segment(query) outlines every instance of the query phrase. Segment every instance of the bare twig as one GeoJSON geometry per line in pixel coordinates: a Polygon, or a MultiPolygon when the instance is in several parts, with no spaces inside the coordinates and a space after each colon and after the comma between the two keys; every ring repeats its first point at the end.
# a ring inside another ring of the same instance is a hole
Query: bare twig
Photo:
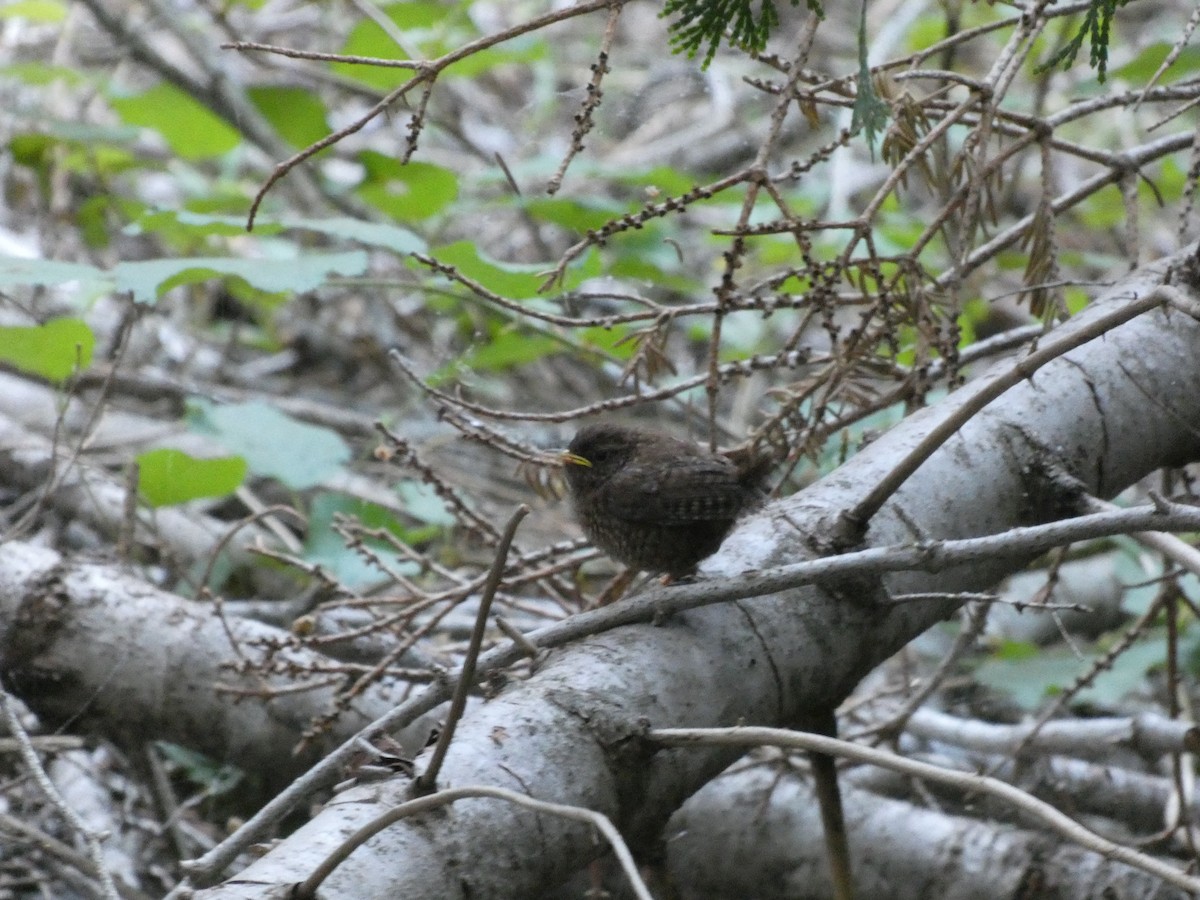
{"type": "Polygon", "coordinates": [[[524,517],[529,514],[530,508],[522,503],[513,513],[503,531],[496,549],[493,562],[482,590],[475,624],[446,719],[427,767],[413,783],[414,796],[421,796],[435,790],[437,776],[449,747],[457,724],[465,708],[468,691],[474,683],[474,675],[488,621],[492,600],[500,583],[511,544],[517,528],[524,517]]]}
{"type": "Polygon", "coordinates": [[[651,729],[646,736],[649,740],[668,746],[734,745],[739,746],[774,746],[819,752],[889,769],[911,776],[955,787],[966,793],[980,793],[995,797],[1042,823],[1064,838],[1092,851],[1152,874],[1175,886],[1191,892],[1200,892],[1200,880],[1165,862],[1109,840],[1087,829],[1052,806],[1011,785],[989,776],[950,770],[881,750],[814,734],[761,727],[735,727],[724,729],[651,729]]]}
{"type": "Polygon", "coordinates": [[[387,827],[402,819],[464,799],[480,797],[504,800],[533,810],[537,812],[589,823],[602,833],[609,842],[639,900],[654,900],[638,873],[636,864],[624,841],[607,816],[584,808],[541,801],[504,788],[480,785],[449,789],[409,801],[394,808],[360,829],[341,843],[304,882],[295,888],[293,896],[301,900],[313,898],[318,887],[356,848],[387,827]]]}

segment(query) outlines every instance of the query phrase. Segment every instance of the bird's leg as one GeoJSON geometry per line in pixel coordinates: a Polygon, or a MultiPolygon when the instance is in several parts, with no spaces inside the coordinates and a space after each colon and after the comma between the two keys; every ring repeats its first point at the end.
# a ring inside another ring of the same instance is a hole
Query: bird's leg
{"type": "Polygon", "coordinates": [[[601,592],[596,601],[596,606],[601,607],[614,603],[623,597],[639,571],[631,568],[626,568],[609,582],[601,592]]]}

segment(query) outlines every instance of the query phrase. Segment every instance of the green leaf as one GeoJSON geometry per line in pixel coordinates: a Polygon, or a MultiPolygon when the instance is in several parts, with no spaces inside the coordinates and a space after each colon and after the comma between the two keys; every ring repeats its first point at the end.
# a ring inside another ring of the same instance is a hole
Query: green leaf
{"type": "Polygon", "coordinates": [[[0,257],[0,289],[11,286],[26,285],[56,286],[72,282],[81,282],[89,286],[106,280],[103,272],[96,267],[85,264],[55,261],[51,260],[10,257],[0,257]]]}
{"type": "Polygon", "coordinates": [[[480,283],[489,290],[510,299],[527,299],[537,296],[539,287],[545,279],[546,266],[504,263],[487,256],[469,241],[462,241],[434,249],[433,254],[438,260],[454,266],[463,274],[480,283]]]}
{"type": "Polygon", "coordinates": [[[166,83],[161,83],[141,93],[131,96],[110,98],[110,104],[125,123],[152,129],[160,133],[174,154],[186,160],[198,160],[221,155],[235,148],[242,141],[239,132],[223,119],[182,91],[166,83]]]}
{"type": "Polygon", "coordinates": [[[1109,670],[1102,672],[1096,679],[1093,685],[1082,694],[1082,700],[1097,702],[1109,706],[1115,705],[1132,693],[1144,688],[1147,673],[1164,666],[1167,656],[1165,631],[1155,631],[1145,635],[1134,645],[1119,655],[1109,670]]]}
{"type": "Polygon", "coordinates": [[[1099,231],[1119,227],[1125,220],[1125,206],[1119,187],[1110,184],[1092,194],[1073,211],[1088,229],[1099,231]]]}
{"type": "Polygon", "coordinates": [[[96,194],[79,203],[74,212],[74,221],[87,245],[92,248],[103,248],[108,246],[111,240],[110,228],[111,224],[109,215],[114,206],[114,198],[108,194],[96,194]]]}
{"type": "MultiPolygon", "coordinates": [[[[417,54],[430,58],[442,55],[448,48],[438,37],[454,29],[459,46],[478,36],[462,4],[450,4],[427,0],[407,0],[382,7],[382,11],[405,35],[407,43],[417,54]]],[[[380,25],[370,19],[362,19],[350,32],[341,50],[342,54],[393,60],[406,60],[411,58],[380,25]]],[[[331,65],[332,72],[387,91],[413,76],[413,70],[335,63],[331,65]]]]}
{"type": "Polygon", "coordinates": [[[587,345],[622,360],[626,360],[632,357],[637,347],[637,342],[626,339],[633,329],[628,325],[615,325],[608,328],[597,326],[581,330],[579,337],[587,345]]]}
{"type": "Polygon", "coordinates": [[[996,659],[1012,662],[1018,662],[1036,657],[1038,653],[1037,645],[1029,642],[1021,641],[1005,640],[997,647],[994,655],[996,659]]]}
{"type": "Polygon", "coordinates": [[[152,302],[169,287],[225,276],[238,276],[255,288],[271,293],[309,291],[321,286],[332,276],[361,276],[367,269],[367,255],[359,250],[335,254],[319,254],[307,253],[297,258],[281,259],[239,259],[219,257],[151,260],[120,263],[112,270],[118,290],[131,292],[136,302],[152,302]]]}
{"type": "Polygon", "coordinates": [[[35,61],[30,61],[0,66],[0,78],[18,80],[28,85],[43,86],[57,81],[61,81],[70,86],[77,86],[84,83],[85,79],[80,73],[63,66],[57,66],[35,61]]]}
{"type": "Polygon", "coordinates": [[[17,0],[0,6],[0,20],[9,19],[23,19],[31,22],[57,24],[65,20],[66,16],[66,9],[65,5],[54,0],[17,0]]]}
{"type": "Polygon", "coordinates": [[[350,450],[340,436],[329,429],[300,422],[266,404],[256,402],[216,406],[203,400],[190,403],[188,417],[193,430],[213,435],[228,449],[243,456],[255,475],[275,478],[290,488],[301,490],[315,486],[337,473],[350,456],[350,450]]]}
{"type": "Polygon", "coordinates": [[[456,198],[458,191],[457,178],[452,171],[430,163],[414,162],[403,164],[398,160],[373,151],[366,151],[358,156],[366,171],[366,178],[355,192],[365,201],[400,221],[418,220],[427,218],[441,211],[456,198]]]}
{"type": "MultiPolygon", "coordinates": [[[[306,559],[327,569],[343,584],[352,589],[358,589],[389,577],[365,561],[362,556],[346,547],[343,540],[331,527],[334,515],[352,516],[369,528],[385,528],[412,543],[424,535],[407,531],[389,511],[377,505],[342,495],[321,492],[314,497],[310,513],[310,523],[306,543],[306,559]]],[[[366,538],[365,543],[395,570],[406,575],[417,575],[420,567],[413,561],[400,558],[381,541],[366,538]]]]}
{"type": "Polygon", "coordinates": [[[407,0],[386,6],[384,11],[395,24],[403,29],[409,30],[428,29],[445,21],[456,12],[453,4],[447,4],[434,0],[407,0]]]}
{"type": "Polygon", "coordinates": [[[454,526],[456,520],[431,485],[418,481],[410,480],[401,482],[395,488],[404,503],[404,510],[406,514],[429,525],[440,526],[454,526]]]}
{"type": "Polygon", "coordinates": [[[69,318],[59,318],[38,326],[0,326],[0,357],[20,370],[55,381],[61,381],[79,370],[87,369],[92,360],[95,338],[89,326],[81,320],[69,318]]]}
{"type": "MultiPolygon", "coordinates": [[[[153,234],[161,235],[176,244],[195,245],[197,238],[218,237],[232,237],[245,235],[246,216],[229,216],[198,213],[176,208],[165,209],[148,209],[136,216],[134,220],[124,231],[130,235],[153,234]]],[[[259,237],[274,235],[283,229],[279,226],[256,218],[255,234],[259,237]]]]}
{"type": "Polygon", "coordinates": [[[1121,603],[1122,610],[1128,614],[1140,616],[1146,613],[1157,597],[1161,588],[1159,581],[1163,577],[1164,569],[1162,558],[1145,552],[1144,548],[1129,536],[1118,536],[1111,539],[1121,551],[1113,556],[1113,576],[1118,579],[1123,589],[1121,603]]]}
{"type": "Polygon", "coordinates": [[[228,792],[242,781],[244,774],[234,766],[219,764],[210,757],[172,743],[156,740],[155,747],[165,758],[180,769],[187,778],[200,787],[210,796],[218,796],[228,792]]]}
{"type": "Polygon", "coordinates": [[[297,258],[252,260],[221,257],[190,257],[118,263],[109,273],[84,264],[0,256],[0,289],[13,285],[42,285],[49,286],[80,282],[85,289],[103,287],[130,292],[136,302],[150,303],[170,287],[230,276],[240,278],[253,288],[269,293],[302,292],[319,288],[332,277],[355,277],[366,273],[368,262],[367,254],[361,250],[333,254],[305,253],[297,258]]]}
{"type": "Polygon", "coordinates": [[[276,86],[248,87],[247,93],[254,104],[275,129],[288,143],[297,148],[307,147],[327,136],[330,130],[324,105],[314,92],[300,88],[276,86]]]}
{"type": "Polygon", "coordinates": [[[1060,692],[1065,686],[1069,686],[1082,669],[1083,663],[1072,655],[1047,649],[1038,655],[1011,659],[991,659],[980,665],[974,674],[976,681],[1010,697],[1025,709],[1036,709],[1048,697],[1060,692]]]}
{"type": "MultiPolygon", "coordinates": [[[[991,659],[980,665],[974,675],[980,683],[1010,696],[1025,709],[1035,709],[1047,698],[1071,686],[1077,678],[1090,670],[1094,661],[1090,659],[1079,659],[1073,650],[1065,648],[1045,648],[1033,656],[1022,656],[1011,659],[991,659]]],[[[1078,701],[1113,705],[1142,686],[1147,672],[1161,665],[1166,657],[1165,638],[1160,631],[1126,650],[1113,661],[1111,669],[1100,673],[1091,686],[1077,694],[1078,701]]]]}
{"type": "MultiPolygon", "coordinates": [[[[286,230],[310,231],[366,245],[384,248],[402,254],[425,251],[426,245],[422,238],[410,230],[390,223],[365,221],[346,217],[312,218],[285,215],[276,217],[259,215],[255,222],[255,235],[278,235],[286,230]]],[[[169,235],[177,233],[202,237],[213,236],[231,237],[245,235],[245,215],[221,215],[176,209],[155,209],[140,215],[130,229],[130,233],[148,232],[169,235]]]]}
{"type": "Polygon", "coordinates": [[[499,371],[527,364],[564,349],[562,342],[549,336],[525,333],[513,325],[497,330],[487,341],[471,351],[454,364],[478,371],[499,371]]]}
{"type": "Polygon", "coordinates": [[[524,207],[533,217],[546,221],[580,232],[599,229],[609,222],[624,215],[628,210],[625,205],[602,199],[539,198],[527,202],[524,207]]]}
{"type": "Polygon", "coordinates": [[[137,457],[139,468],[139,491],[151,506],[156,507],[179,504],[203,497],[218,497],[228,495],[243,483],[247,469],[246,460],[239,456],[199,459],[179,450],[163,448],[146,452],[137,457]]]}
{"type": "Polygon", "coordinates": [[[288,228],[310,230],[346,240],[388,249],[400,254],[406,254],[426,251],[426,243],[422,238],[410,230],[386,222],[372,222],[344,217],[336,217],[324,219],[310,219],[294,217],[282,217],[276,221],[288,228]]]}
{"type": "Polygon", "coordinates": [[[495,67],[508,64],[526,64],[548,58],[550,53],[547,43],[535,35],[523,35],[501,46],[492,47],[472,54],[450,65],[445,71],[447,77],[462,79],[474,78],[495,67]]]}
{"type": "MultiPolygon", "coordinates": [[[[1173,49],[1173,44],[1166,42],[1157,42],[1146,47],[1127,63],[1113,70],[1111,75],[1138,85],[1146,84],[1173,49]]],[[[1169,76],[1168,81],[1196,72],[1200,67],[1200,48],[1189,46],[1182,50],[1165,74],[1169,76]]]]}
{"type": "MultiPolygon", "coordinates": [[[[681,196],[692,190],[696,185],[694,176],[666,166],[659,166],[640,171],[624,169],[612,174],[616,179],[628,184],[643,188],[647,200],[659,202],[671,197],[681,196]]],[[[697,204],[708,201],[697,200],[697,204]]]]}

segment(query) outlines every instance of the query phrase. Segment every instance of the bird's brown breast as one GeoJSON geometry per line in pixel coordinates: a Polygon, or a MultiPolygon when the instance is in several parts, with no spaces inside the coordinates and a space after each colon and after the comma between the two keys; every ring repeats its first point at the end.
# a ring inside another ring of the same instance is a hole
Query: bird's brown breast
{"type": "Polygon", "coordinates": [[[692,572],[700,561],[717,550],[739,514],[760,498],[759,484],[767,468],[760,457],[748,457],[746,466],[663,434],[620,426],[598,425],[580,430],[564,459],[577,517],[588,539],[618,561],[631,567],[678,577],[692,572]]]}

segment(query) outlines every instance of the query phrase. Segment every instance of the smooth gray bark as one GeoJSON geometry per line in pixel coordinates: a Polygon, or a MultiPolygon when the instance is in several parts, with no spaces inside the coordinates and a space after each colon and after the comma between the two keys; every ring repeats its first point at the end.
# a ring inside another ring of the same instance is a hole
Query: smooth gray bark
{"type": "MultiPolygon", "coordinates": [[[[1106,896],[1143,900],[1180,900],[1192,895],[1147,873],[1041,833],[994,822],[950,815],[843,785],[843,798],[859,896],[892,900],[1001,900],[1026,897],[1052,897],[1056,900],[1086,900],[1106,896]]],[[[780,776],[777,766],[763,765],[716,778],[690,799],[668,824],[667,869],[683,900],[824,900],[832,895],[824,853],[819,812],[810,784],[793,774],[780,776]]]]}
{"type": "MultiPolygon", "coordinates": [[[[302,752],[295,752],[313,721],[332,712],[338,684],[323,679],[310,690],[297,692],[295,672],[310,670],[327,659],[312,651],[292,647],[289,632],[246,619],[222,618],[215,605],[189,601],[158,589],[112,565],[64,558],[52,550],[12,540],[0,546],[0,668],[6,683],[46,724],[102,733],[127,747],[138,748],[146,740],[166,740],[183,744],[260,775],[268,786],[296,776],[341,741],[403,699],[411,684],[378,684],[367,690],[323,733],[310,739],[302,752]],[[261,676],[269,655],[279,675],[261,676]]],[[[425,719],[398,737],[413,749],[421,747],[430,727],[425,719]]]]}

